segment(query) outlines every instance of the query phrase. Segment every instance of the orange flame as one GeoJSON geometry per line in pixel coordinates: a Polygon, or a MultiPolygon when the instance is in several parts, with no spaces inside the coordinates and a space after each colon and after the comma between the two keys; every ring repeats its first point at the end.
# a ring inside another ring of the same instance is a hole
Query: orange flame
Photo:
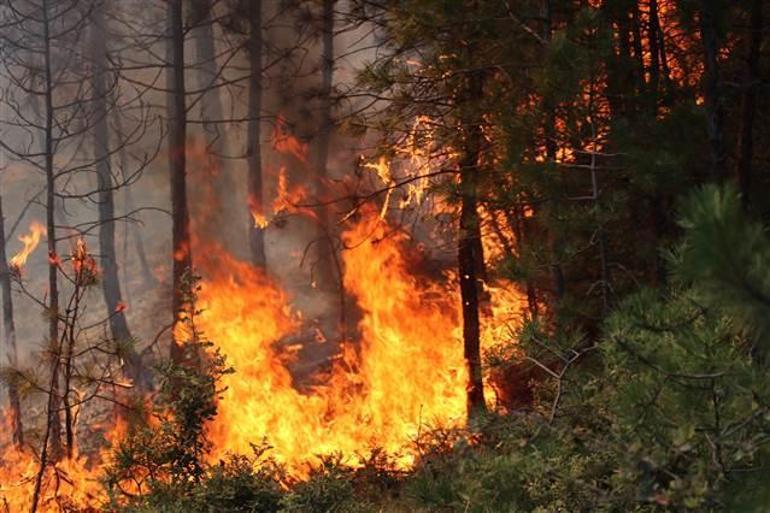
{"type": "Polygon", "coordinates": [[[14,268],[19,269],[23,267],[31,253],[36,249],[40,242],[42,237],[47,233],[46,227],[37,221],[31,223],[30,228],[30,233],[25,235],[20,235],[19,240],[24,244],[24,248],[11,258],[10,262],[10,266],[14,268]]]}
{"type": "Polygon", "coordinates": [[[303,163],[307,164],[308,158],[308,144],[300,141],[291,133],[288,125],[285,119],[282,115],[278,114],[273,134],[273,147],[277,152],[290,155],[303,163]]]}
{"type": "MultiPolygon", "coordinates": [[[[85,457],[75,457],[60,462],[47,468],[42,483],[42,491],[37,511],[41,513],[59,513],[63,511],[99,511],[99,506],[107,499],[99,481],[100,471],[97,467],[89,467],[85,457]]],[[[33,499],[34,482],[39,469],[39,463],[36,457],[28,451],[11,448],[2,454],[2,461],[0,465],[0,502],[4,507],[3,511],[15,512],[30,511],[33,499]]]]}
{"type": "Polygon", "coordinates": [[[458,425],[465,421],[465,395],[466,373],[458,331],[450,328],[458,325],[457,300],[445,288],[409,274],[406,235],[383,238],[389,229],[372,211],[343,235],[346,243],[357,248],[344,253],[346,287],[355,297],[364,316],[359,324],[360,341],[347,343],[320,383],[304,394],[296,389],[286,364],[295,356],[293,351],[280,348],[280,340],[299,326],[300,318],[287,307],[287,295],[261,273],[219,251],[205,252],[217,258],[202,265],[211,280],[204,283],[200,300],[204,311],[200,324],[202,329],[221,349],[237,372],[225,378],[225,390],[219,414],[210,429],[218,457],[226,451],[244,453],[265,435],[276,458],[300,476],[319,456],[339,452],[348,457],[379,447],[400,456],[399,463],[406,467],[414,459],[407,446],[425,425],[458,425]]]}
{"type": "Polygon", "coordinates": [[[276,196],[272,204],[273,214],[278,214],[283,212],[288,213],[301,214],[311,218],[317,218],[317,214],[311,209],[307,207],[302,207],[301,204],[306,201],[309,195],[308,191],[303,185],[295,184],[290,185],[285,167],[281,167],[279,171],[276,190],[276,196]]]}

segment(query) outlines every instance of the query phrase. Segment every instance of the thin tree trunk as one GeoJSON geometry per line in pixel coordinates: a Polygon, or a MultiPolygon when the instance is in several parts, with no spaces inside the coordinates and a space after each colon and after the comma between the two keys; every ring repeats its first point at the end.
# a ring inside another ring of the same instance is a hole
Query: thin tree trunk
{"type": "MultiPolygon", "coordinates": [[[[52,67],[50,45],[48,0],[44,0],[41,5],[44,49],[44,110],[44,165],[46,181],[46,214],[47,246],[49,262],[48,291],[48,336],[50,347],[57,347],[59,340],[59,302],[58,279],[58,260],[55,217],[57,200],[56,193],[56,179],[53,155],[54,148],[53,133],[54,116],[52,67]]],[[[61,355],[59,345],[52,356],[51,389],[48,408],[47,431],[50,431],[50,442],[53,459],[58,459],[61,455],[61,415],[59,409],[59,371],[61,355]]],[[[43,455],[48,450],[45,443],[41,451],[41,468],[47,464],[43,455]]]]}
{"type": "Polygon", "coordinates": [[[634,50],[634,57],[640,84],[644,84],[646,79],[645,75],[644,56],[641,25],[641,14],[639,8],[638,2],[634,2],[632,13],[631,33],[633,37],[632,46],[634,50]]]}
{"type": "MultiPolygon", "coordinates": [[[[650,9],[648,35],[651,59],[650,72],[651,79],[650,86],[651,99],[650,104],[650,114],[656,119],[658,114],[661,82],[660,77],[663,72],[663,84],[666,89],[665,97],[668,97],[668,76],[665,58],[665,50],[660,23],[658,4],[657,0],[650,0],[649,9],[650,9]]],[[[652,230],[655,241],[655,247],[661,247],[665,231],[666,219],[664,207],[666,201],[665,194],[656,183],[650,203],[651,208],[652,230]]],[[[659,286],[664,286],[667,278],[665,262],[660,252],[655,252],[653,271],[656,282],[659,286]]]]}
{"type": "Polygon", "coordinates": [[[741,120],[738,145],[739,151],[736,169],[736,176],[744,208],[748,207],[750,202],[751,170],[753,155],[753,132],[756,108],[756,93],[760,82],[759,71],[759,62],[763,31],[763,0],[753,0],[751,4],[749,53],[747,61],[748,65],[747,82],[744,87],[744,91],[741,104],[741,120]]]}
{"type": "MultiPolygon", "coordinates": [[[[552,262],[550,266],[553,291],[556,305],[560,304],[566,294],[566,283],[562,266],[560,262],[560,257],[564,244],[561,236],[550,233],[549,238],[549,244],[552,257],[552,262]]],[[[555,164],[556,160],[558,147],[556,137],[556,120],[555,109],[549,105],[546,111],[545,126],[545,146],[547,161],[555,164]]],[[[552,8],[550,0],[544,0],[542,7],[542,16],[544,21],[543,32],[544,41],[551,41],[552,35],[552,8]]],[[[558,223],[559,211],[559,199],[554,201],[553,213],[554,221],[558,223]]],[[[559,180],[563,181],[561,173],[557,168],[559,175],[559,180]]]]}
{"type": "MultiPolygon", "coordinates": [[[[477,208],[477,191],[482,139],[481,127],[478,120],[466,120],[463,155],[460,164],[460,186],[461,205],[458,242],[458,267],[462,307],[464,352],[468,372],[467,401],[468,418],[473,419],[486,410],[483,386],[480,345],[479,284],[478,272],[480,268],[475,238],[478,237],[480,222],[477,208]]],[[[470,73],[467,95],[468,102],[480,98],[483,90],[483,78],[478,70],[470,73]]]]}
{"type": "Polygon", "coordinates": [[[724,115],[721,95],[718,57],[720,49],[720,44],[717,31],[716,6],[714,0],[700,0],[700,14],[699,19],[701,36],[703,47],[703,56],[704,66],[703,89],[707,123],[707,130],[711,153],[711,176],[715,179],[723,179],[725,172],[725,166],[726,154],[724,146],[723,127],[723,119],[724,115]]]}
{"type": "Polygon", "coordinates": [[[660,83],[660,55],[658,31],[659,29],[659,20],[657,0],[649,0],[649,9],[648,30],[647,34],[649,47],[650,61],[650,83],[649,88],[651,95],[651,101],[656,109],[660,83]]]}
{"type": "Polygon", "coordinates": [[[265,216],[262,168],[261,143],[262,79],[262,0],[248,0],[248,13],[250,24],[248,41],[250,64],[248,113],[248,133],[246,150],[248,165],[249,239],[252,263],[255,267],[266,268],[265,237],[265,216]]]}
{"type": "Polygon", "coordinates": [[[130,344],[133,340],[124,311],[115,244],[115,212],[112,171],[110,164],[110,153],[109,130],[107,122],[108,110],[106,105],[108,92],[106,81],[107,53],[103,6],[97,6],[93,13],[91,28],[92,32],[91,45],[93,67],[92,88],[94,111],[93,134],[95,166],[98,180],[99,240],[100,261],[103,277],[101,281],[104,298],[108,311],[110,329],[114,340],[127,343],[124,353],[124,372],[141,392],[148,389],[147,373],[143,366],[139,355],[130,344]]]}
{"type": "Polygon", "coordinates": [[[193,76],[197,79],[197,90],[205,91],[199,102],[203,129],[205,136],[207,150],[206,155],[208,169],[215,171],[202,179],[212,181],[213,204],[206,204],[208,211],[199,224],[202,236],[209,240],[219,240],[227,248],[227,231],[221,228],[230,217],[229,211],[234,202],[229,200],[234,192],[233,180],[225,161],[221,157],[226,151],[226,140],[220,130],[221,122],[224,118],[224,111],[220,91],[216,83],[219,72],[217,63],[212,16],[212,0],[196,0],[190,3],[195,26],[192,35],[196,50],[196,71],[193,76]]]}
{"type": "MultiPolygon", "coordinates": [[[[7,364],[13,369],[17,369],[18,364],[17,349],[11,285],[11,278],[5,246],[5,221],[2,203],[2,194],[0,197],[0,292],[2,296],[3,310],[4,343],[6,351],[7,364]]],[[[12,380],[8,385],[9,409],[13,443],[18,447],[22,446],[24,442],[23,429],[19,393],[16,385],[12,380]]]]}
{"type": "MultiPolygon", "coordinates": [[[[184,50],[183,0],[169,0],[168,5],[169,26],[168,51],[169,58],[167,79],[168,83],[168,121],[169,125],[168,154],[171,184],[173,269],[172,274],[172,308],[175,324],[185,306],[183,283],[184,275],[191,267],[190,223],[187,201],[186,178],[186,107],[184,73],[185,69],[184,50]]],[[[173,339],[170,354],[173,361],[180,362],[183,356],[181,341],[173,339]]]]}
{"type": "MultiPolygon", "coordinates": [[[[153,288],[158,286],[158,281],[152,272],[149,265],[142,235],[136,223],[128,223],[126,237],[126,245],[128,240],[129,234],[134,238],[135,245],[140,266],[140,271],[146,288],[153,288]]],[[[128,160],[126,154],[122,124],[122,119],[119,113],[115,110],[114,122],[115,126],[115,134],[117,139],[119,159],[124,181],[126,176],[125,174],[128,168],[128,160]]],[[[124,191],[125,210],[128,212],[134,212],[136,208],[130,184],[126,185],[124,191]]],[[[127,290],[130,285],[126,282],[127,290]]],[[[124,265],[127,266],[127,258],[124,265]]]]}
{"type": "MultiPolygon", "coordinates": [[[[333,75],[335,58],[334,37],[334,8],[337,0],[323,0],[322,4],[321,35],[321,77],[320,100],[320,124],[316,148],[316,194],[321,204],[325,198],[328,160],[333,129],[332,101],[333,75]]],[[[327,207],[319,207],[318,211],[319,223],[319,240],[317,247],[316,280],[322,290],[337,290],[340,286],[340,277],[336,275],[334,268],[334,246],[329,219],[329,212],[327,207]]],[[[344,304],[339,306],[344,310],[344,304]]]]}

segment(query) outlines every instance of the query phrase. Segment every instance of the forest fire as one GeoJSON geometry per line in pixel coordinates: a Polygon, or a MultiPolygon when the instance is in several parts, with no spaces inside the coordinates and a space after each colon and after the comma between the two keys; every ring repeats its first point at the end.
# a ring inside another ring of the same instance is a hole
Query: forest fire
{"type": "Polygon", "coordinates": [[[9,264],[12,268],[19,270],[25,265],[28,258],[40,243],[41,239],[46,233],[46,227],[37,222],[32,222],[29,233],[24,235],[20,235],[19,239],[24,245],[23,249],[21,250],[10,259],[9,264]]]}
{"type": "MultiPolygon", "coordinates": [[[[213,445],[211,459],[223,458],[228,454],[250,454],[253,444],[267,443],[271,455],[295,477],[303,477],[323,456],[340,455],[351,465],[374,450],[384,450],[399,468],[408,469],[416,455],[413,443],[422,431],[435,427],[459,427],[465,423],[467,371],[460,347],[458,298],[449,281],[436,282],[413,274],[409,265],[417,258],[405,233],[394,231],[371,207],[342,235],[347,247],[353,248],[343,253],[345,269],[344,283],[363,314],[356,331],[359,339],[343,341],[338,355],[327,369],[319,372],[309,389],[300,391],[288,369],[297,351],[280,343],[301,326],[302,315],[291,308],[291,299],[278,284],[248,263],[240,262],[225,251],[198,241],[194,253],[204,278],[200,298],[202,314],[197,323],[203,334],[220,348],[236,372],[224,378],[219,413],[208,429],[213,445]]],[[[105,499],[97,468],[111,460],[106,448],[96,459],[76,456],[48,467],[41,481],[40,512],[63,511],[70,505],[96,505],[105,499]]],[[[37,457],[26,449],[7,448],[0,471],[0,495],[12,512],[29,509],[39,467],[37,457]]],[[[521,313],[522,303],[518,294],[493,296],[500,311],[521,313]]],[[[72,265],[95,265],[81,240],[75,247],[72,265]]],[[[334,342],[316,339],[320,345],[334,342]]]]}
{"type": "Polygon", "coordinates": [[[351,460],[378,447],[392,454],[401,454],[400,463],[407,466],[414,456],[407,447],[421,429],[436,425],[455,426],[464,422],[466,373],[457,333],[441,327],[457,325],[456,298],[444,287],[410,275],[405,254],[404,236],[384,237],[389,227],[375,215],[367,214],[343,235],[346,242],[356,248],[345,253],[345,284],[364,314],[359,324],[360,341],[346,341],[327,375],[307,393],[296,390],[286,366],[288,357],[275,344],[298,325],[298,318],[288,309],[285,294],[252,267],[221,255],[202,265],[204,274],[212,276],[203,286],[201,301],[204,312],[200,324],[203,332],[219,346],[237,372],[225,378],[225,390],[218,417],[211,428],[218,456],[229,450],[245,454],[263,435],[279,460],[300,475],[305,465],[316,463],[319,456],[340,453],[351,460]]]}
{"type": "Polygon", "coordinates": [[[770,160],[768,26],[770,2],[554,0],[383,0],[225,1],[16,0],[0,11],[0,316],[0,513],[306,513],[620,511],[766,511],[770,500],[770,329],[770,202],[770,180],[760,171],[770,160]]]}

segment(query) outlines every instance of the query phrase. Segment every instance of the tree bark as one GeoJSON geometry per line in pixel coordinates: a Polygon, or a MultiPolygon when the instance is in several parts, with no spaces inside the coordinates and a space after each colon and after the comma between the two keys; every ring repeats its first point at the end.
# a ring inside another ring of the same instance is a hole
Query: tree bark
{"type": "Polygon", "coordinates": [[[726,154],[724,146],[723,125],[723,119],[724,115],[720,87],[720,79],[718,57],[720,49],[720,43],[717,28],[717,15],[715,2],[711,0],[700,0],[700,14],[699,18],[700,30],[703,47],[704,74],[703,79],[703,89],[707,126],[707,132],[710,146],[711,158],[711,177],[718,180],[724,178],[726,154]]]}
{"type": "Polygon", "coordinates": [[[741,102],[741,117],[738,146],[739,150],[736,172],[736,176],[744,208],[748,208],[750,203],[751,173],[753,154],[753,133],[756,109],[756,94],[760,82],[759,69],[760,52],[761,48],[763,31],[763,0],[753,0],[751,4],[749,49],[747,63],[747,78],[741,102]]]}
{"type": "MultiPolygon", "coordinates": [[[[321,32],[321,78],[320,99],[320,122],[316,146],[315,179],[316,183],[315,192],[320,204],[324,202],[326,194],[326,181],[328,174],[327,170],[331,139],[334,127],[332,94],[335,57],[334,38],[334,8],[337,0],[323,0],[322,5],[321,32]]],[[[335,250],[329,217],[329,209],[322,205],[318,210],[318,225],[317,262],[315,268],[316,281],[322,290],[337,290],[340,286],[340,280],[334,269],[335,250]]],[[[345,305],[340,305],[343,310],[345,305]]]]}
{"type": "MultiPolygon", "coordinates": [[[[59,374],[61,354],[59,340],[59,302],[58,279],[58,261],[55,214],[56,210],[56,178],[53,155],[54,149],[53,133],[54,123],[53,88],[48,1],[44,0],[41,4],[44,54],[44,164],[46,183],[46,213],[47,247],[49,263],[48,286],[48,344],[55,351],[51,356],[51,382],[49,402],[47,412],[46,441],[50,440],[51,454],[54,460],[61,458],[61,414],[59,410],[59,374]]],[[[41,466],[45,468],[48,443],[44,443],[41,453],[41,466]]]]}
{"type": "MultiPolygon", "coordinates": [[[[172,273],[172,304],[173,320],[175,325],[185,306],[183,283],[185,274],[191,267],[190,221],[187,201],[186,176],[186,107],[184,73],[185,69],[184,50],[183,0],[168,0],[168,7],[168,72],[167,76],[168,90],[168,157],[171,183],[173,268],[172,273]]],[[[172,342],[170,354],[172,361],[181,362],[183,355],[181,341],[176,339],[176,329],[172,342]]]]}
{"type": "Polygon", "coordinates": [[[248,44],[250,65],[248,115],[248,133],[246,150],[248,165],[249,240],[252,262],[254,266],[265,269],[267,264],[265,249],[265,217],[261,146],[262,79],[262,0],[248,0],[249,32],[248,44]]]}
{"type": "Polygon", "coordinates": [[[94,147],[94,164],[96,169],[98,185],[99,239],[100,262],[103,275],[101,282],[103,294],[109,317],[109,324],[113,339],[127,344],[124,353],[124,374],[131,379],[139,391],[148,390],[148,375],[139,355],[131,345],[133,337],[129,329],[124,311],[115,244],[115,223],[114,184],[110,162],[111,155],[109,137],[107,98],[109,93],[106,81],[107,57],[106,35],[103,6],[99,5],[93,11],[91,27],[92,32],[91,45],[93,70],[92,75],[92,99],[94,111],[94,120],[92,128],[94,147]]]}
{"type": "MultiPolygon", "coordinates": [[[[5,221],[2,203],[2,195],[0,195],[0,245],[0,293],[2,297],[3,310],[4,343],[6,351],[7,364],[13,369],[17,369],[18,361],[15,326],[13,308],[13,302],[11,286],[11,278],[5,246],[5,221]]],[[[15,446],[20,447],[24,444],[24,437],[19,394],[16,384],[12,380],[8,385],[9,411],[12,430],[12,440],[15,446]]]]}
{"type": "Polygon", "coordinates": [[[226,153],[226,140],[220,130],[225,115],[219,88],[217,84],[219,72],[217,61],[214,34],[214,24],[212,20],[212,0],[196,0],[190,3],[194,25],[192,36],[196,50],[196,71],[194,75],[197,79],[197,89],[205,91],[199,101],[201,112],[202,125],[206,142],[207,168],[215,171],[205,176],[201,180],[212,181],[213,204],[206,205],[208,214],[196,225],[206,240],[218,240],[227,248],[227,231],[222,229],[227,220],[231,218],[228,214],[234,202],[226,200],[232,197],[234,191],[233,180],[225,161],[220,157],[226,153]]]}
{"type": "MultiPolygon", "coordinates": [[[[550,233],[548,237],[552,261],[550,266],[552,287],[554,296],[554,316],[566,293],[566,282],[563,269],[560,261],[564,244],[562,236],[550,233]]],[[[544,135],[545,133],[545,149],[548,162],[555,164],[558,150],[556,127],[556,119],[555,108],[549,104],[546,109],[544,135]]],[[[553,29],[552,22],[552,6],[550,0],[544,0],[542,5],[543,31],[543,40],[551,42],[553,29]]],[[[558,222],[561,209],[559,205],[560,199],[555,199],[551,215],[554,222],[558,222]]],[[[557,167],[555,172],[559,173],[559,181],[563,183],[563,176],[557,167]]]]}
{"type": "MultiPolygon", "coordinates": [[[[479,284],[479,270],[483,263],[478,261],[482,256],[478,254],[476,239],[479,235],[480,223],[477,204],[478,175],[481,154],[482,132],[479,120],[464,120],[463,153],[460,163],[460,196],[461,200],[458,241],[458,267],[462,307],[464,353],[468,374],[467,399],[467,410],[469,420],[475,418],[486,410],[483,386],[480,345],[479,284]]],[[[483,78],[480,71],[469,72],[466,101],[474,101],[482,97],[483,86],[483,78]]]]}
{"type": "MultiPolygon", "coordinates": [[[[126,244],[130,233],[134,240],[139,264],[145,287],[150,288],[158,287],[158,281],[152,272],[149,265],[142,235],[136,223],[131,222],[128,226],[126,236],[126,244]]],[[[124,181],[128,167],[128,162],[124,140],[124,134],[122,126],[122,119],[119,113],[115,111],[114,121],[115,125],[115,131],[118,147],[118,154],[124,181]]],[[[136,208],[131,190],[131,186],[127,185],[124,189],[125,210],[128,212],[134,212],[136,208]]],[[[127,294],[129,291],[129,284],[126,282],[127,294]]],[[[126,261],[123,265],[127,265],[126,261]]]]}

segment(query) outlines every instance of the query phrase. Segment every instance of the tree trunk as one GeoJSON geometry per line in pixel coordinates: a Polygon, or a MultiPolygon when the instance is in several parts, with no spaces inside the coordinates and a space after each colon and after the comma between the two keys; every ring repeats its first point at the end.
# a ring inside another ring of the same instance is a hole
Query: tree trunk
{"type": "Polygon", "coordinates": [[[660,84],[660,55],[658,31],[659,29],[659,18],[657,0],[649,0],[649,9],[648,30],[647,35],[649,47],[650,61],[650,83],[649,88],[651,96],[651,102],[656,110],[660,84]]]}
{"type": "MultiPolygon", "coordinates": [[[[315,192],[320,204],[326,199],[326,185],[328,160],[332,133],[334,125],[332,111],[333,105],[332,100],[333,74],[335,58],[334,37],[334,8],[337,0],[323,0],[322,4],[321,35],[321,77],[320,100],[320,123],[316,146],[315,179],[316,183],[315,192]]],[[[318,225],[317,262],[315,268],[316,281],[322,290],[332,291],[340,288],[340,280],[334,269],[335,250],[329,217],[329,209],[321,205],[318,209],[318,225]]],[[[340,305],[343,310],[345,305],[340,305]]]]}
{"type": "MultiPolygon", "coordinates": [[[[649,9],[650,9],[648,35],[651,59],[650,72],[650,92],[651,96],[650,107],[650,114],[655,120],[658,115],[661,84],[660,76],[663,72],[663,85],[666,90],[665,98],[669,96],[668,92],[669,86],[666,62],[664,41],[660,24],[658,4],[657,0],[650,0],[649,9]]],[[[655,240],[655,247],[661,247],[666,227],[666,218],[664,206],[667,202],[666,194],[656,183],[650,203],[651,209],[652,232],[655,240]]],[[[663,287],[667,281],[666,264],[661,252],[656,251],[652,270],[657,285],[663,287]]]]}
{"type": "MultiPolygon", "coordinates": [[[[552,261],[550,266],[552,287],[555,300],[553,306],[558,307],[561,303],[566,293],[566,282],[563,269],[560,260],[564,244],[562,236],[550,232],[549,237],[549,244],[552,261]]],[[[545,133],[545,146],[547,161],[555,165],[558,149],[556,127],[556,116],[554,107],[550,104],[546,109],[544,135],[545,133]]],[[[545,0],[542,5],[543,31],[543,40],[551,41],[553,28],[552,23],[552,6],[550,0],[545,0]]],[[[554,202],[554,206],[551,214],[555,223],[559,221],[560,210],[559,205],[560,199],[556,198],[554,202]]],[[[555,172],[559,173],[559,180],[563,183],[563,176],[557,167],[555,172]]],[[[552,314],[557,315],[556,308],[552,314]]]]}
{"type": "Polygon", "coordinates": [[[94,150],[94,161],[98,182],[99,238],[100,261],[103,277],[101,281],[104,298],[109,317],[109,323],[113,339],[119,342],[127,343],[124,353],[124,372],[141,392],[148,389],[148,375],[142,364],[140,357],[130,344],[133,340],[124,311],[115,244],[115,212],[112,171],[110,163],[110,154],[107,99],[108,92],[106,83],[107,51],[103,6],[97,6],[93,12],[91,28],[92,32],[91,45],[93,69],[92,80],[92,100],[94,108],[93,134],[94,150]]]}
{"type": "Polygon", "coordinates": [[[207,149],[206,156],[207,160],[206,165],[212,172],[203,176],[202,180],[212,183],[211,189],[204,187],[214,193],[212,198],[215,204],[206,204],[207,213],[199,223],[200,234],[208,240],[218,240],[227,248],[227,231],[222,228],[230,217],[229,212],[235,202],[229,200],[234,192],[233,180],[225,161],[220,157],[226,153],[226,141],[221,131],[224,110],[217,82],[219,73],[216,54],[212,16],[212,0],[196,0],[190,3],[195,28],[192,32],[196,50],[196,71],[194,75],[197,79],[197,89],[205,91],[199,101],[207,149]]]}
{"type": "Polygon", "coordinates": [[[714,0],[700,0],[700,14],[699,19],[703,50],[704,71],[703,82],[703,91],[707,122],[707,130],[711,154],[711,177],[718,180],[724,178],[726,154],[724,146],[723,127],[723,119],[724,115],[721,95],[718,57],[720,49],[720,44],[717,29],[717,14],[714,0]]]}
{"type": "MultiPolygon", "coordinates": [[[[139,264],[145,287],[150,288],[158,287],[158,281],[152,272],[149,265],[142,235],[136,223],[130,222],[127,227],[126,244],[130,233],[134,237],[139,264]]],[[[126,154],[122,124],[122,119],[119,112],[114,111],[115,134],[117,139],[119,159],[124,182],[126,177],[125,174],[128,168],[128,160],[126,154]]],[[[134,212],[136,208],[130,185],[126,185],[124,189],[124,194],[125,210],[130,213],[134,212]]],[[[126,282],[127,292],[130,285],[126,282]]],[[[127,259],[123,266],[127,265],[127,259]]]]}
{"type": "Polygon", "coordinates": [[[763,0],[755,0],[751,2],[749,51],[747,60],[748,68],[747,78],[741,103],[741,117],[738,146],[739,150],[736,172],[736,176],[744,208],[748,207],[750,202],[751,170],[753,155],[753,134],[756,106],[756,93],[760,82],[759,71],[759,63],[763,29],[763,0]]]}
{"type": "MultiPolygon", "coordinates": [[[[477,196],[478,178],[482,139],[480,120],[465,120],[463,153],[460,163],[460,193],[461,205],[458,240],[458,264],[463,320],[464,356],[468,370],[467,403],[468,418],[473,419],[486,410],[483,386],[480,346],[479,277],[478,272],[483,263],[478,260],[483,257],[477,253],[477,238],[479,233],[480,223],[477,207],[477,196]]],[[[478,70],[470,73],[466,101],[474,101],[480,98],[483,90],[483,78],[478,70]]]]}
{"type": "Polygon", "coordinates": [[[250,22],[248,43],[250,63],[248,114],[248,135],[247,139],[248,183],[249,231],[249,239],[252,263],[255,267],[266,268],[265,238],[265,216],[262,168],[261,143],[262,75],[262,0],[248,0],[248,14],[250,22]]]}
{"type": "MultiPolygon", "coordinates": [[[[5,245],[5,221],[2,204],[2,195],[0,195],[0,245],[0,293],[2,297],[3,310],[4,343],[6,351],[7,363],[12,369],[16,369],[18,365],[17,349],[12,297],[10,267],[9,269],[5,245]]],[[[8,385],[10,423],[12,427],[12,439],[15,446],[22,447],[24,440],[19,393],[15,383],[11,381],[8,385]]]]}
{"type": "MultiPolygon", "coordinates": [[[[61,457],[61,414],[59,410],[59,374],[61,354],[59,340],[59,302],[58,279],[58,260],[55,217],[57,201],[56,192],[56,178],[54,166],[54,145],[53,136],[54,118],[52,64],[51,60],[48,1],[44,0],[41,6],[43,31],[44,57],[44,163],[46,182],[46,213],[47,247],[49,263],[48,288],[48,344],[55,351],[51,356],[51,382],[49,402],[47,412],[47,433],[46,440],[50,440],[51,454],[54,460],[61,457]]],[[[45,468],[48,443],[44,443],[41,452],[40,465],[45,468]]]]}
{"type": "MultiPolygon", "coordinates": [[[[168,99],[168,156],[171,184],[172,232],[173,269],[172,274],[172,307],[174,324],[178,321],[185,306],[183,283],[184,275],[191,267],[190,223],[187,200],[186,179],[186,107],[184,73],[185,69],[184,50],[183,0],[169,0],[168,5],[169,26],[168,41],[168,55],[169,59],[167,79],[168,99]]],[[[176,329],[170,354],[173,361],[181,362],[183,354],[181,341],[176,340],[176,329]]]]}

